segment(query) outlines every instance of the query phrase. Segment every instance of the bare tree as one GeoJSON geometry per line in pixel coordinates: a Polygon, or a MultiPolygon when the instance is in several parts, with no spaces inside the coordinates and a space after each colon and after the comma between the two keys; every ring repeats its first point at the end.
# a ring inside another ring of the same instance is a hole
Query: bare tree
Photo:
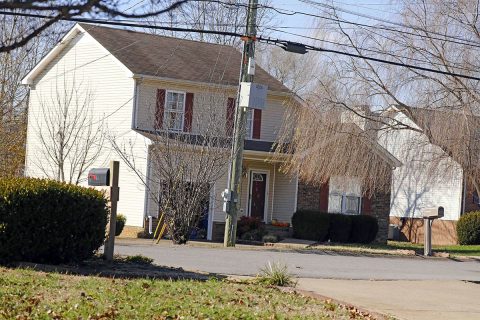
{"type": "MultiPolygon", "coordinates": [[[[242,34],[245,32],[247,16],[247,6],[245,1],[237,0],[226,0],[224,1],[194,1],[185,4],[175,10],[170,11],[164,15],[149,18],[150,23],[157,25],[159,24],[173,27],[177,26],[197,29],[202,30],[214,30],[220,32],[232,32],[242,34]]],[[[243,41],[237,37],[217,34],[189,33],[188,34],[172,31],[152,30],[170,36],[178,37],[239,47],[243,41]]],[[[260,1],[257,13],[257,23],[260,32],[264,35],[269,34],[269,27],[273,26],[274,12],[268,8],[271,2],[268,0],[260,1]]],[[[159,5],[157,4],[152,4],[152,10],[157,10],[159,5]]],[[[171,5],[176,1],[168,0],[167,3],[171,5]]],[[[147,32],[152,32],[149,28],[147,32]]]]}
{"type": "MultiPolygon", "coordinates": [[[[7,52],[0,53],[0,176],[9,176],[22,174],[25,158],[26,118],[28,91],[26,87],[21,85],[21,79],[28,72],[50,47],[55,39],[43,36],[34,39],[24,46],[7,52]]],[[[29,30],[29,20],[21,17],[2,16],[0,19],[0,42],[3,43],[24,33],[29,30]]]]}
{"type": "Polygon", "coordinates": [[[102,130],[102,119],[94,116],[93,110],[94,94],[90,89],[75,81],[70,84],[65,78],[63,83],[57,83],[50,99],[46,100],[39,97],[41,105],[41,114],[37,119],[35,127],[38,139],[41,145],[40,151],[42,155],[35,164],[47,177],[61,181],[76,184],[80,183],[86,171],[99,157],[104,138],[102,130]]]}
{"type": "Polygon", "coordinates": [[[106,16],[109,17],[119,17],[133,19],[139,19],[161,15],[182,7],[182,5],[192,1],[204,1],[202,0],[182,0],[172,1],[167,4],[161,0],[150,0],[145,4],[141,1],[132,6],[130,1],[126,0],[121,1],[107,0],[79,0],[71,1],[67,0],[61,1],[39,0],[26,0],[22,1],[0,1],[0,14],[4,15],[15,16],[35,17],[40,18],[30,20],[29,29],[23,33],[6,39],[2,39],[0,43],[0,52],[7,52],[25,45],[30,41],[41,34],[60,21],[74,18],[78,18],[87,15],[98,17],[106,16]],[[156,4],[155,9],[148,9],[150,3],[156,4]]]}
{"type": "Polygon", "coordinates": [[[200,92],[186,95],[173,93],[168,93],[160,98],[160,104],[166,108],[160,111],[157,105],[146,102],[140,110],[144,115],[140,131],[149,138],[148,173],[137,165],[133,144],[128,141],[123,142],[114,136],[110,136],[109,139],[117,153],[131,170],[133,170],[145,187],[159,217],[165,218],[168,234],[174,243],[182,244],[187,242],[193,230],[197,229],[199,221],[208,211],[208,205],[216,206],[215,200],[212,204],[210,197],[214,183],[226,175],[230,154],[229,124],[225,122],[226,116],[225,109],[228,99],[224,89],[206,87],[200,92]],[[185,112],[178,112],[177,106],[186,105],[185,112]],[[193,110],[187,106],[194,106],[193,110]]]}
{"type": "MultiPolygon", "coordinates": [[[[423,172],[432,175],[439,170],[445,172],[445,177],[458,171],[458,163],[467,179],[479,192],[480,170],[478,162],[480,113],[479,81],[463,78],[454,74],[475,75],[479,67],[478,52],[480,45],[480,35],[478,28],[479,5],[475,2],[458,0],[453,2],[424,0],[415,2],[405,1],[401,3],[401,20],[394,21],[393,25],[384,20],[372,27],[347,25],[335,6],[326,11],[324,6],[321,14],[328,14],[335,23],[331,24],[330,44],[321,43],[323,47],[331,48],[348,53],[415,65],[448,73],[441,74],[404,67],[378,63],[360,58],[323,55],[321,60],[325,68],[317,77],[317,84],[312,98],[307,104],[315,106],[308,111],[312,117],[323,119],[322,113],[331,110],[352,115],[356,118],[355,122],[365,122],[368,135],[374,137],[387,136],[404,129],[412,133],[409,140],[410,149],[423,150],[416,158],[420,166],[429,168],[423,172]],[[438,148],[428,148],[431,143],[438,148]],[[400,112],[408,117],[398,116],[400,112]],[[392,104],[396,111],[392,113],[392,104]]],[[[303,139],[320,138],[325,128],[319,125],[315,130],[310,128],[311,123],[298,124],[298,130],[307,130],[303,139]]],[[[337,162],[337,157],[332,157],[323,163],[327,168],[337,162]]],[[[369,161],[363,161],[364,171],[368,171],[369,161]]],[[[350,148],[364,147],[362,144],[352,144],[350,148]]],[[[344,128],[342,123],[336,127],[340,133],[344,128]]],[[[331,155],[317,153],[318,157],[323,158],[331,155]]],[[[365,135],[363,131],[357,134],[358,139],[365,135]]],[[[346,147],[338,143],[339,148],[346,147]]]]}

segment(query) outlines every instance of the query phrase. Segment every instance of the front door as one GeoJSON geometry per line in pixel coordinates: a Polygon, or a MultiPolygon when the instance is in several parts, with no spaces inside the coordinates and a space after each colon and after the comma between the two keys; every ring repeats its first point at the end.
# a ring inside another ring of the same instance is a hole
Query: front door
{"type": "Polygon", "coordinates": [[[250,217],[257,217],[261,219],[259,220],[264,220],[266,193],[267,174],[263,173],[251,172],[250,183],[250,217]]]}

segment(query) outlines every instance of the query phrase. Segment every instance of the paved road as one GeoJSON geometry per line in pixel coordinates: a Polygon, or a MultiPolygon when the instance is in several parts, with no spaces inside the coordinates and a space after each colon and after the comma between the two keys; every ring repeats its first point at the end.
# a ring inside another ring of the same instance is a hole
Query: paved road
{"type": "Polygon", "coordinates": [[[480,261],[472,261],[464,262],[442,259],[427,259],[415,257],[404,258],[392,257],[378,257],[350,256],[334,254],[323,254],[300,252],[283,252],[261,249],[251,249],[239,248],[231,249],[185,246],[174,246],[167,242],[159,245],[153,245],[150,241],[136,240],[134,241],[117,241],[115,253],[125,255],[141,254],[153,258],[156,264],[174,267],[182,267],[186,270],[235,275],[255,275],[268,261],[284,263],[295,276],[305,278],[376,280],[457,280],[480,281],[480,261]]]}

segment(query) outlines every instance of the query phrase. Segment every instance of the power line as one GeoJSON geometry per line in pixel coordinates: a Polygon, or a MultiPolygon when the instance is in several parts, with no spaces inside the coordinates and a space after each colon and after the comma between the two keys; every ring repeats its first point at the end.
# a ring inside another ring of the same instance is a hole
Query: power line
{"type": "MultiPolygon", "coordinates": [[[[391,31],[397,32],[404,33],[415,36],[425,38],[429,38],[442,41],[446,41],[459,44],[480,47],[480,43],[476,42],[472,42],[471,40],[451,35],[441,33],[433,31],[426,30],[418,26],[414,26],[388,20],[364,14],[334,6],[329,5],[321,3],[317,1],[307,0],[298,0],[300,1],[314,6],[318,6],[332,10],[341,12],[365,18],[400,27],[412,29],[416,31],[420,31],[426,34],[433,34],[444,38],[442,38],[427,36],[411,32],[389,28],[382,26],[374,26],[365,24],[357,23],[360,25],[371,28],[378,28],[391,31]],[[453,40],[447,40],[449,39],[455,39],[453,40]]],[[[350,23],[354,23],[344,20],[341,22],[350,23]]],[[[326,19],[327,17],[318,16],[326,19]]]]}
{"type": "MultiPolygon", "coordinates": [[[[360,47],[356,47],[352,45],[341,43],[309,36],[299,34],[274,28],[266,27],[266,29],[272,30],[277,32],[291,35],[313,40],[327,43],[332,44],[337,46],[341,46],[357,50],[369,52],[386,55],[394,57],[399,59],[403,59],[410,60],[427,64],[440,66],[442,67],[446,67],[445,64],[428,61],[412,57],[407,57],[399,55],[389,52],[385,52],[366,48],[360,47]]],[[[471,71],[471,69],[466,68],[453,65],[450,66],[457,69],[468,71],[471,71]]],[[[451,64],[453,62],[448,62],[451,64]]]]}
{"type": "MultiPolygon", "coordinates": [[[[105,25],[109,25],[131,27],[139,27],[149,29],[154,29],[171,31],[182,32],[187,32],[222,35],[237,37],[242,37],[243,35],[239,33],[233,32],[223,31],[219,31],[200,29],[196,29],[188,28],[159,26],[144,24],[122,22],[120,21],[111,21],[99,19],[77,18],[61,18],[58,20],[67,21],[77,22],[84,23],[96,23],[105,25]]],[[[38,14],[24,13],[4,11],[0,11],[0,14],[12,16],[18,16],[35,18],[46,19],[54,19],[59,17],[54,17],[46,15],[38,14]]]]}
{"type": "MultiPolygon", "coordinates": [[[[480,78],[462,74],[439,70],[403,63],[357,54],[349,53],[331,49],[322,48],[301,43],[278,39],[274,39],[258,36],[257,40],[265,43],[274,44],[285,49],[289,44],[305,50],[324,52],[333,53],[345,56],[367,60],[385,64],[393,65],[418,70],[440,74],[473,80],[480,81],[480,78]]],[[[207,30],[172,27],[155,26],[143,24],[128,23],[112,21],[107,21],[96,19],[72,18],[66,18],[63,20],[78,22],[93,23],[122,26],[148,28],[172,31],[187,32],[201,33],[223,35],[245,38],[245,35],[234,32],[207,30]]],[[[40,18],[46,19],[50,19],[51,17],[44,15],[21,13],[6,12],[0,11],[0,14],[15,15],[40,18]]]]}
{"type": "Polygon", "coordinates": [[[306,50],[339,54],[340,55],[366,60],[392,65],[418,70],[440,74],[473,80],[480,81],[480,77],[476,77],[462,74],[445,71],[437,70],[429,68],[418,66],[392,61],[382,59],[373,57],[365,56],[360,54],[356,54],[318,47],[295,42],[288,41],[276,39],[265,38],[259,37],[258,40],[262,42],[273,44],[277,45],[285,49],[290,45],[306,50]]]}

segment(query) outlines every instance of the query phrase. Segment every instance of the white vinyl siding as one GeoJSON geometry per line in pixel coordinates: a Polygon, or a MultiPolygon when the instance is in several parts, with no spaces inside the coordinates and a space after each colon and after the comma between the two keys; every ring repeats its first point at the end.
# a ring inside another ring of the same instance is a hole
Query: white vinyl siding
{"type": "MultiPolygon", "coordinates": [[[[418,218],[422,217],[422,211],[426,208],[443,206],[445,210],[445,220],[456,220],[460,217],[462,198],[462,179],[463,175],[461,167],[451,159],[447,159],[440,148],[429,143],[427,139],[423,134],[410,130],[398,130],[382,133],[379,138],[379,143],[404,164],[393,171],[391,198],[391,208],[390,215],[397,217],[413,217],[418,218]],[[438,166],[430,167],[431,157],[438,157],[440,154],[443,158],[438,166]],[[423,145],[417,142],[424,141],[423,145]]],[[[411,126],[416,126],[413,122],[400,112],[396,117],[397,120],[411,126]]]]}
{"type": "MultiPolygon", "coordinates": [[[[227,101],[229,97],[236,97],[236,88],[219,88],[187,84],[176,83],[159,80],[149,80],[140,80],[138,94],[136,116],[134,126],[139,129],[150,130],[154,130],[154,122],[156,110],[157,90],[160,89],[182,92],[190,92],[194,94],[192,121],[192,134],[202,131],[202,124],[215,122],[218,126],[218,133],[225,134],[227,101]]],[[[284,99],[275,98],[269,96],[267,100],[267,107],[262,111],[260,140],[269,141],[275,141],[283,124],[286,108],[291,106],[284,105],[284,99]]],[[[248,132],[248,137],[251,137],[253,122],[253,113],[251,110],[249,118],[251,124],[247,124],[248,132]]]]}
{"type": "MultiPolygon", "coordinates": [[[[70,86],[75,82],[81,90],[88,89],[92,91],[92,103],[93,117],[100,127],[96,129],[102,130],[115,139],[118,145],[124,145],[137,157],[136,164],[138,171],[146,172],[146,145],[148,141],[142,136],[131,130],[131,124],[134,95],[134,80],[128,76],[125,67],[121,66],[110,54],[88,35],[80,34],[67,44],[63,50],[43,71],[35,80],[30,93],[27,136],[26,167],[26,175],[33,177],[45,177],[45,173],[39,168],[40,162],[47,163],[43,154],[37,131],[38,125],[43,125],[41,120],[45,111],[43,109],[56,94],[57,88],[60,93],[62,88],[70,86]]],[[[143,226],[145,189],[135,174],[126,164],[120,161],[120,200],[118,204],[118,212],[127,216],[126,224],[132,226],[143,226]]],[[[104,141],[99,159],[92,167],[104,167],[109,165],[109,161],[119,159],[108,140],[104,141]]],[[[86,186],[86,179],[84,175],[82,185],[86,186]]]]}

